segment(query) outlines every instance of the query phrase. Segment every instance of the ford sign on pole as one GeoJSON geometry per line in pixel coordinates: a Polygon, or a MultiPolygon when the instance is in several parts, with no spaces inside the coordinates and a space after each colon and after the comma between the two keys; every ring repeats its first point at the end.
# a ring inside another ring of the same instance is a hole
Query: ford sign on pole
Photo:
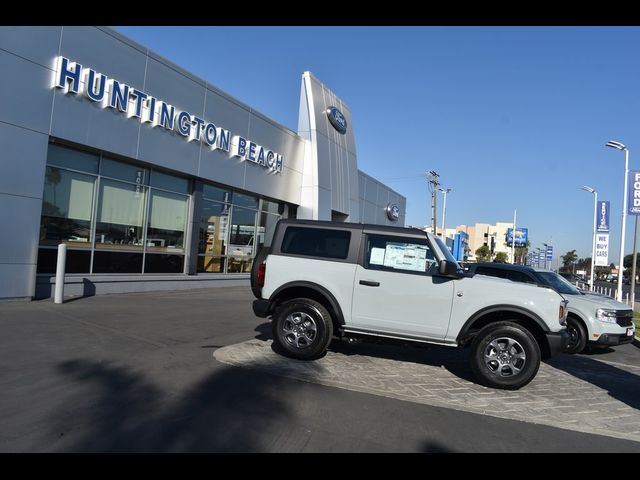
{"type": "Polygon", "coordinates": [[[628,215],[640,215],[640,171],[629,171],[628,184],[628,215]]]}
{"type": "Polygon", "coordinates": [[[610,201],[599,201],[597,207],[597,232],[604,233],[609,233],[609,229],[610,201]]]}

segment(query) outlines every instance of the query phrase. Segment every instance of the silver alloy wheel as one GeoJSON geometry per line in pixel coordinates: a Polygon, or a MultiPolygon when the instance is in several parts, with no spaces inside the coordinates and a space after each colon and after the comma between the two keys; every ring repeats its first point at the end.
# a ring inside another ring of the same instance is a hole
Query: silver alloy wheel
{"type": "Polygon", "coordinates": [[[317,326],[315,321],[311,316],[304,312],[294,312],[289,314],[283,323],[282,326],[284,337],[289,344],[299,349],[306,348],[312,344],[317,335],[317,326]]]}
{"type": "Polygon", "coordinates": [[[501,377],[511,377],[520,373],[526,363],[526,355],[524,349],[520,343],[513,339],[508,337],[501,337],[493,340],[486,347],[484,353],[484,361],[489,370],[495,375],[501,377]]]}

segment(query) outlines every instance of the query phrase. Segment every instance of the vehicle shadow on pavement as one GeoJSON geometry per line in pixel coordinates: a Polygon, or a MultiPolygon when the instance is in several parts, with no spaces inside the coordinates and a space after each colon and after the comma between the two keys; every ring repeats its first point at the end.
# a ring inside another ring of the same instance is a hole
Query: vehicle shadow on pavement
{"type": "Polygon", "coordinates": [[[415,363],[444,368],[449,372],[461,379],[477,383],[469,365],[469,349],[450,348],[433,345],[423,345],[384,342],[379,343],[373,340],[363,340],[352,343],[345,340],[334,339],[329,348],[333,352],[349,356],[358,355],[415,363]]]}
{"type": "MultiPolygon", "coordinates": [[[[335,338],[329,346],[329,351],[349,356],[357,355],[409,362],[445,368],[454,375],[465,380],[476,383],[468,362],[468,349],[454,349],[432,345],[423,345],[401,343],[377,342],[373,339],[361,340],[352,343],[348,341],[335,338]]],[[[273,340],[271,322],[265,322],[256,327],[254,331],[259,332],[254,338],[264,341],[273,340]]],[[[272,343],[271,348],[275,353],[279,353],[272,343]]]]}
{"type": "Polygon", "coordinates": [[[609,364],[583,356],[578,356],[566,354],[561,354],[544,361],[549,365],[572,375],[575,377],[590,383],[608,392],[610,396],[636,409],[640,409],[640,376],[609,364]]]}
{"type": "Polygon", "coordinates": [[[67,432],[67,439],[59,444],[58,450],[77,452],[249,452],[269,451],[271,442],[261,438],[261,432],[270,432],[290,414],[280,399],[283,380],[276,377],[260,375],[244,369],[224,368],[213,374],[179,397],[169,397],[141,375],[130,369],[107,363],[81,359],[59,363],[56,371],[79,382],[80,388],[66,405],[53,413],[54,420],[51,434],[59,440],[67,432]]]}
{"type": "Polygon", "coordinates": [[[268,340],[272,340],[272,329],[271,322],[264,322],[256,327],[256,328],[253,330],[259,334],[255,336],[256,339],[265,341],[268,340]]]}

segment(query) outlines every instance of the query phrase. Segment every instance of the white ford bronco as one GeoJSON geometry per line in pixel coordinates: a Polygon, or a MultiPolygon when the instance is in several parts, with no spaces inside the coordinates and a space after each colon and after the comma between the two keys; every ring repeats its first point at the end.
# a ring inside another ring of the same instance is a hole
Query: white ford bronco
{"type": "Polygon", "coordinates": [[[529,383],[536,376],[541,360],[565,350],[569,336],[566,331],[567,301],[554,289],[483,276],[473,277],[465,275],[441,239],[419,229],[350,223],[286,219],[277,223],[271,247],[260,250],[255,260],[251,276],[252,290],[257,299],[252,304],[257,317],[272,317],[273,339],[276,350],[289,357],[306,360],[317,359],[325,353],[333,337],[356,338],[371,336],[456,347],[470,347],[470,365],[478,381],[487,386],[505,389],[517,389],[529,383]]]}

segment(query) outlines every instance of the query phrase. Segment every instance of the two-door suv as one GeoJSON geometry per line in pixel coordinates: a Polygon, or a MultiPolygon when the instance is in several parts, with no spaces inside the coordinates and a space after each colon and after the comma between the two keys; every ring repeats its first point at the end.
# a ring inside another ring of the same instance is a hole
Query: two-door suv
{"type": "Polygon", "coordinates": [[[253,304],[254,313],[261,318],[272,316],[274,348],[285,355],[298,359],[317,359],[325,353],[333,337],[353,337],[372,336],[456,347],[471,347],[470,363],[477,380],[484,385],[506,389],[517,389],[529,383],[537,373],[541,360],[564,350],[568,339],[566,329],[567,301],[553,289],[489,277],[470,277],[463,272],[441,239],[418,229],[350,223],[287,219],[278,221],[270,248],[261,250],[256,257],[251,276],[252,290],[257,299],[253,304]]]}

